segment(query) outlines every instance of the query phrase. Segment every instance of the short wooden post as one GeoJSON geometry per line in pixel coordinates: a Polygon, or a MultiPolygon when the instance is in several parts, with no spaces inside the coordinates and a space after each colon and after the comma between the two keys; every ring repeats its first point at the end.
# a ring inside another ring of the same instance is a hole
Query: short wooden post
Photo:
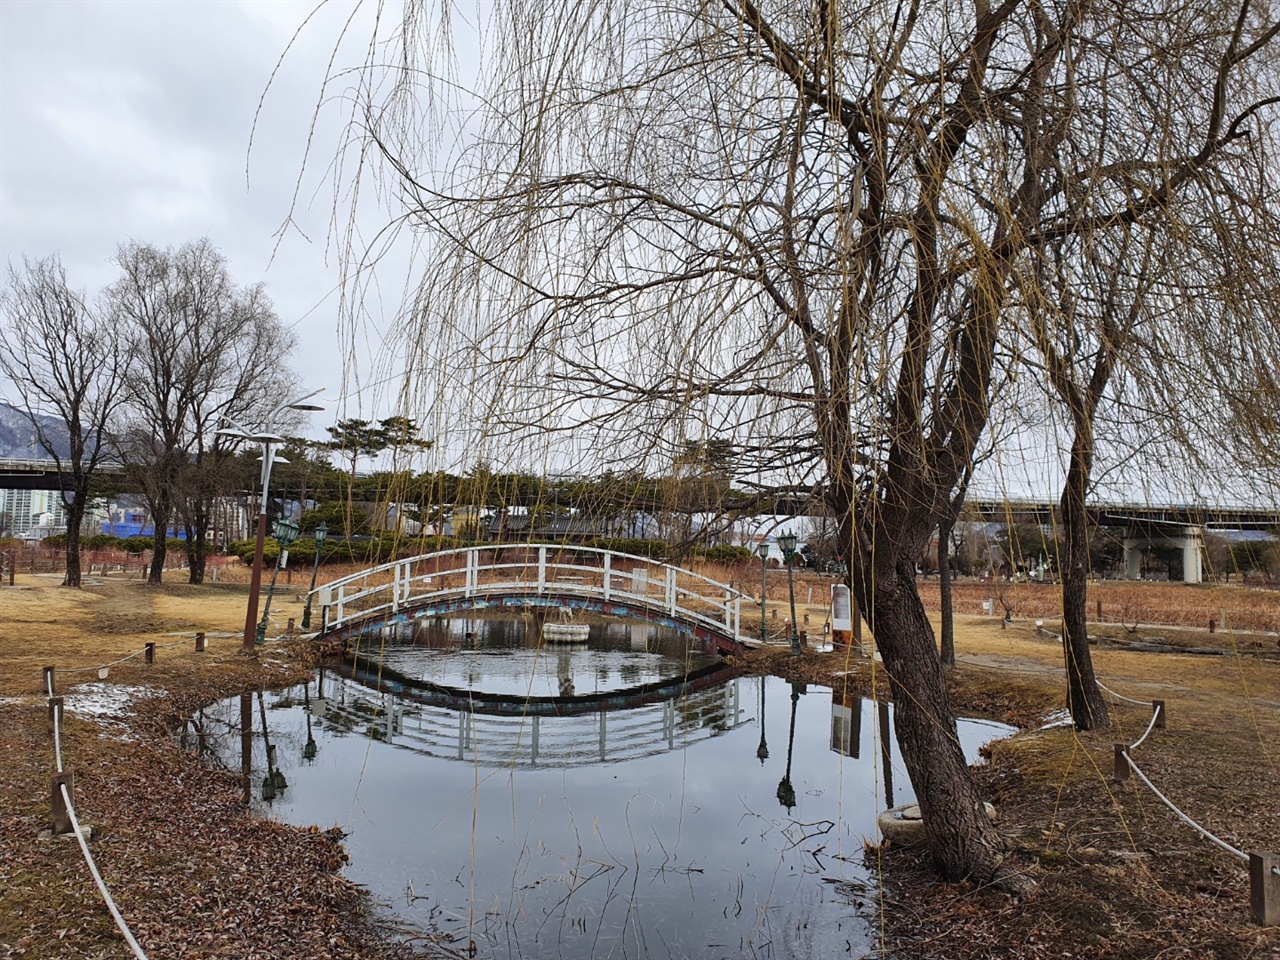
{"type": "Polygon", "coordinates": [[[288,618],[287,634],[292,635],[296,634],[297,630],[294,618],[288,618]]]}
{"type": "Polygon", "coordinates": [[[1211,634],[1215,633],[1217,624],[1215,618],[1210,617],[1208,621],[1208,632],[1211,634]]]}
{"type": "Polygon", "coordinates": [[[59,835],[72,832],[73,828],[66,800],[63,795],[62,786],[66,786],[67,796],[72,798],[74,804],[74,771],[67,770],[52,776],[51,781],[51,816],[52,834],[59,835]]]}
{"type": "Polygon", "coordinates": [[[47,696],[54,696],[55,692],[55,667],[46,665],[43,669],[43,680],[44,690],[47,696]]]}
{"type": "Polygon", "coordinates": [[[155,657],[155,650],[156,646],[154,642],[146,642],[144,650],[144,658],[146,663],[150,664],[154,663],[155,657]]]}
{"type": "Polygon", "coordinates": [[[810,623],[810,614],[806,613],[803,616],[803,621],[806,626],[810,623]]]}
{"type": "Polygon", "coordinates": [[[197,632],[195,635],[195,652],[205,652],[207,647],[206,636],[204,632],[197,632]]]}
{"type": "Polygon", "coordinates": [[[61,722],[61,717],[63,710],[64,701],[62,696],[55,696],[48,699],[48,718],[51,732],[56,730],[61,722]]]}
{"type": "Polygon", "coordinates": [[[1098,599],[1096,602],[1096,618],[1098,621],[1102,621],[1102,600],[1098,599]]]}
{"type": "Polygon", "coordinates": [[[1154,700],[1152,703],[1155,716],[1155,729],[1165,729],[1166,725],[1166,709],[1164,700],[1154,700]]]}
{"type": "Polygon", "coordinates": [[[1255,924],[1269,927],[1280,926],[1280,854],[1269,852],[1249,852],[1251,918],[1255,924]]]}
{"type": "Polygon", "coordinates": [[[1114,775],[1116,780],[1121,781],[1129,780],[1131,772],[1127,755],[1128,745],[1121,743],[1116,743],[1114,746],[1115,753],[1114,758],[1114,775]]]}

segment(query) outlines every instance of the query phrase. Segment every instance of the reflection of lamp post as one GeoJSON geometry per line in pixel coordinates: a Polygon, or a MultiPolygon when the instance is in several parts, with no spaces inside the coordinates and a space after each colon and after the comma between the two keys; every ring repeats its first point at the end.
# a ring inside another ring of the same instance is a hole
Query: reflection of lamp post
{"type": "Polygon", "coordinates": [[[298,525],[286,520],[279,520],[274,524],[273,535],[279,546],[279,552],[277,556],[261,620],[256,629],[255,644],[262,644],[265,640],[265,636],[268,624],[269,611],[282,561],[287,561],[287,555],[288,547],[296,540],[299,533],[298,525]]]}
{"type": "Polygon", "coordinates": [[[263,692],[259,691],[258,696],[267,764],[267,773],[262,782],[262,799],[270,803],[277,792],[286,789],[288,785],[284,774],[276,766],[276,746],[270,742],[265,709],[265,698],[263,692]]]}
{"type": "Polygon", "coordinates": [[[231,424],[231,429],[218,429],[217,434],[262,443],[261,494],[257,522],[255,551],[251,575],[250,588],[243,638],[243,652],[253,652],[256,640],[255,628],[261,582],[267,515],[267,501],[271,470],[275,458],[274,447],[285,442],[284,438],[272,433],[272,425],[275,417],[287,409],[303,411],[319,411],[324,409],[318,405],[306,402],[323,391],[317,390],[279,405],[268,414],[261,430],[255,433],[251,433],[231,419],[224,416],[225,421],[231,424]]]}
{"type": "Polygon", "coordinates": [[[766,739],[765,720],[765,708],[767,677],[760,678],[760,741],[756,753],[757,758],[763,766],[769,755],[766,739]]]}
{"type": "Polygon", "coordinates": [[[800,644],[797,630],[792,567],[797,539],[793,533],[788,532],[778,536],[778,541],[783,553],[785,563],[787,567],[791,620],[791,628],[790,643],[792,656],[798,656],[800,652],[800,644]]]}
{"type": "Polygon", "coordinates": [[[762,541],[757,551],[761,560],[762,568],[761,617],[760,637],[762,644],[766,644],[768,640],[766,613],[767,585],[767,562],[769,551],[768,543],[762,541]]]}
{"type": "Polygon", "coordinates": [[[312,732],[311,719],[311,709],[309,695],[309,683],[304,686],[304,709],[306,717],[307,733],[307,740],[303,750],[303,759],[309,763],[314,761],[318,748],[312,732]]]}
{"type": "Polygon", "coordinates": [[[312,578],[301,623],[303,630],[310,630],[310,623],[313,598],[320,560],[321,550],[327,536],[327,526],[322,520],[313,531],[315,546],[315,553],[312,578]]]}
{"type": "Polygon", "coordinates": [[[796,805],[796,794],[790,778],[793,752],[797,707],[803,684],[797,681],[792,681],[791,710],[790,725],[785,773],[778,786],[776,796],[780,803],[787,808],[788,812],[796,805]]]}

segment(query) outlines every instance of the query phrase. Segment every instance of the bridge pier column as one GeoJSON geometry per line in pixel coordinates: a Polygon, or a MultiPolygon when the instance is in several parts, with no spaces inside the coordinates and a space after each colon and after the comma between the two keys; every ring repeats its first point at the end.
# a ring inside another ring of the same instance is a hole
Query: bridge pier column
{"type": "Polygon", "coordinates": [[[1143,550],[1150,544],[1147,538],[1127,536],[1123,542],[1124,570],[1126,579],[1141,579],[1142,573],[1141,567],[1143,550]]]}
{"type": "Polygon", "coordinates": [[[1201,527],[1195,526],[1187,526],[1184,531],[1182,542],[1183,552],[1183,583],[1197,584],[1203,581],[1202,557],[1203,539],[1203,532],[1201,527]]]}

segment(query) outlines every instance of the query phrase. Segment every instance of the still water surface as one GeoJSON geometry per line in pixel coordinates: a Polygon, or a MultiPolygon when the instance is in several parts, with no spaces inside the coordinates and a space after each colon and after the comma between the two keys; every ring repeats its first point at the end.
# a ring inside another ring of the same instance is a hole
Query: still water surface
{"type": "MultiPolygon", "coordinates": [[[[282,821],[346,830],[347,876],[368,887],[401,923],[488,958],[670,958],[863,956],[875,946],[875,877],[862,860],[863,837],[874,838],[876,812],[913,797],[891,737],[892,709],[847,692],[767,678],[736,678],[715,672],[715,654],[648,626],[595,625],[587,647],[541,647],[520,621],[439,621],[375,644],[379,658],[361,670],[322,671],[311,684],[220,704],[208,711],[234,732],[247,714],[255,727],[250,759],[255,808],[282,821]],[[705,674],[700,687],[676,696],[661,684],[694,671],[705,674]],[[544,713],[510,711],[509,700],[524,697],[544,713]],[[274,746],[274,780],[267,772],[267,742],[274,746]],[[568,695],[559,714],[544,699],[568,695]]],[[[1010,729],[985,722],[961,721],[960,736],[967,755],[1010,729]]],[[[241,768],[240,736],[214,740],[223,763],[241,768]]]]}

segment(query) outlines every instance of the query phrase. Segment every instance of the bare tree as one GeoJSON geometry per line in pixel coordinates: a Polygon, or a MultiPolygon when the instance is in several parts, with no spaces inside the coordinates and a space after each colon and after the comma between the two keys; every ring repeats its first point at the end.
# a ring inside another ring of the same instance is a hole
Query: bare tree
{"type": "Polygon", "coordinates": [[[1022,882],[1001,869],[1000,837],[988,822],[959,746],[934,637],[914,583],[914,566],[974,458],[1012,357],[1008,329],[1026,316],[1017,296],[1037,274],[1040,250],[1061,238],[1104,235],[1149,221],[1193,187],[1213,195],[1222,183],[1211,172],[1264,162],[1273,143],[1266,125],[1251,126],[1274,88],[1271,8],[1254,0],[1175,6],[1165,2],[916,4],[894,2],[655,5],[641,0],[556,4],[510,0],[487,11],[489,62],[462,124],[452,124],[430,79],[446,13],[409,3],[397,55],[367,65],[400,64],[391,84],[370,77],[360,87],[386,99],[361,101],[352,146],[380,149],[408,224],[422,235],[430,256],[407,319],[417,355],[440,355],[471,373],[459,387],[490,431],[513,438],[563,430],[590,431],[602,449],[643,462],[688,420],[714,424],[764,485],[811,490],[838,519],[855,595],[876,636],[895,698],[898,739],[921,806],[931,851],[943,875],[1022,882]],[[439,132],[460,137],[454,155],[441,165],[439,132]],[[1063,154],[1064,142],[1091,145],[1089,153],[1063,154]]]}
{"type": "Polygon", "coordinates": [[[59,258],[32,261],[24,258],[22,270],[10,267],[8,288],[0,301],[0,369],[15,387],[16,400],[31,422],[37,443],[68,481],[61,494],[67,517],[66,568],[63,586],[81,587],[80,534],[92,484],[110,449],[109,427],[122,398],[128,359],[113,323],[86,302],[83,294],[70,290],[59,258]],[[60,426],[52,431],[38,413],[41,409],[56,416],[60,426]]]}
{"type": "Polygon", "coordinates": [[[167,527],[178,516],[186,527],[190,582],[202,583],[212,500],[222,490],[217,479],[229,448],[227,438],[215,434],[222,417],[251,422],[288,388],[288,370],[282,365],[294,340],[275,315],[261,287],[241,288],[233,283],[224,258],[206,239],[163,250],[136,241],[122,246],[116,256],[123,275],[110,290],[115,310],[125,330],[135,363],[128,383],[129,425],[123,436],[123,449],[151,509],[155,530],[155,544],[148,583],[160,583],[167,550],[167,527]]]}

